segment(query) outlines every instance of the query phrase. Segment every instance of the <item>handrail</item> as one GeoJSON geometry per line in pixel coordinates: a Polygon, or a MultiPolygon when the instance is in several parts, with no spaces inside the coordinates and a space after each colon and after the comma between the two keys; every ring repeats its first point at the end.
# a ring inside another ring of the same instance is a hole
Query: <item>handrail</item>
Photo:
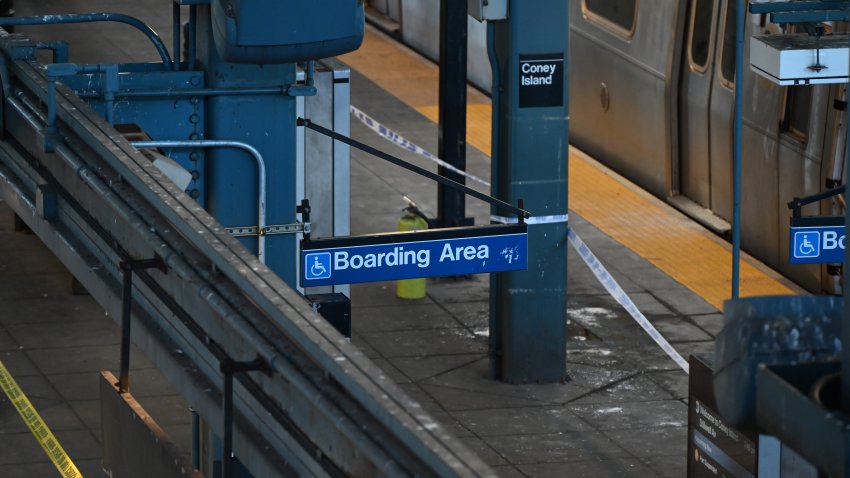
{"type": "Polygon", "coordinates": [[[165,69],[173,69],[173,61],[164,43],[157,33],[149,26],[137,18],[124,14],[104,12],[97,13],[73,14],[46,15],[23,17],[8,17],[0,18],[0,27],[15,26],[30,26],[104,22],[114,22],[127,24],[139,30],[149,38],[158,52],[163,62],[165,69]]]}
{"type": "Polygon", "coordinates": [[[413,172],[488,203],[508,210],[516,214],[521,221],[532,216],[531,213],[519,207],[514,206],[506,202],[474,190],[462,184],[409,163],[382,151],[318,125],[310,120],[298,117],[296,121],[298,126],[303,126],[342,142],[389,162],[413,172]]]}
{"type": "Polygon", "coordinates": [[[205,148],[226,147],[242,149],[252,155],[258,167],[258,259],[265,264],[265,243],[266,209],[267,196],[266,191],[266,171],[264,159],[258,150],[249,144],[241,141],[219,140],[181,140],[161,141],[153,140],[151,141],[131,141],[132,145],[137,148],[157,147],[168,148],[205,148]]]}

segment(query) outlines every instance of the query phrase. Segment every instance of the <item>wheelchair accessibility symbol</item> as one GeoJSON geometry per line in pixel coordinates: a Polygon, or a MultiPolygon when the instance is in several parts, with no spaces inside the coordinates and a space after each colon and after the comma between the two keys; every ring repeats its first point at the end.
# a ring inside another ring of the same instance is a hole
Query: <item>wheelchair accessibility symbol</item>
{"type": "Polygon", "coordinates": [[[807,232],[794,232],[794,258],[809,258],[818,257],[820,254],[820,245],[821,241],[820,232],[816,231],[811,231],[807,232]]]}
{"type": "Polygon", "coordinates": [[[331,277],[331,253],[327,252],[323,252],[319,253],[305,254],[305,279],[310,280],[327,279],[331,277]]]}

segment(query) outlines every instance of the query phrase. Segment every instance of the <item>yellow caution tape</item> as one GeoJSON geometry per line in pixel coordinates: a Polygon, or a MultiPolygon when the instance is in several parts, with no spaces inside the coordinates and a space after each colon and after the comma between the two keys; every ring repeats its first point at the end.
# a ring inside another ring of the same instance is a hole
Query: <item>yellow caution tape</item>
{"type": "Polygon", "coordinates": [[[21,416],[34,436],[63,477],[68,478],[82,478],[82,475],[57,440],[8,371],[4,364],[0,360],[0,386],[21,416]]]}

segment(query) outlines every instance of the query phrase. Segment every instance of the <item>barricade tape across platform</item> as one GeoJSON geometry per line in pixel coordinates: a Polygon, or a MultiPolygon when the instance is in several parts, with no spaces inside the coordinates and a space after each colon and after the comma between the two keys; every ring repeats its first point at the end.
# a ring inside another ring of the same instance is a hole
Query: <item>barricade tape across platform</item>
{"type": "Polygon", "coordinates": [[[34,437],[63,478],[79,478],[83,476],[37,411],[2,362],[0,360],[0,387],[19,414],[31,432],[34,437]]]}
{"type": "MultiPolygon", "coordinates": [[[[638,324],[680,368],[689,374],[689,364],[661,334],[638,308],[629,296],[576,233],[568,227],[568,238],[570,243],[606,290],[617,302],[621,304],[638,324]]],[[[489,182],[459,169],[440,159],[429,152],[390,129],[354,106],[350,106],[351,113],[365,125],[382,137],[405,150],[419,155],[437,164],[485,186],[490,186],[489,182]]],[[[530,225],[541,224],[568,223],[568,214],[563,215],[533,216],[525,221],[530,225]]],[[[518,219],[494,215],[491,215],[491,221],[501,223],[516,223],[518,219]]]]}
{"type": "Polygon", "coordinates": [[[600,282],[614,299],[623,306],[630,315],[676,364],[689,374],[689,364],[672,346],[640,311],[628,295],[576,233],[573,229],[568,229],[568,235],[569,241],[600,282]]]}
{"type": "Polygon", "coordinates": [[[441,166],[465,177],[489,187],[490,183],[484,180],[466,172],[442,160],[436,156],[388,128],[354,106],[350,106],[350,110],[353,115],[365,125],[381,136],[404,150],[417,154],[441,166]]]}

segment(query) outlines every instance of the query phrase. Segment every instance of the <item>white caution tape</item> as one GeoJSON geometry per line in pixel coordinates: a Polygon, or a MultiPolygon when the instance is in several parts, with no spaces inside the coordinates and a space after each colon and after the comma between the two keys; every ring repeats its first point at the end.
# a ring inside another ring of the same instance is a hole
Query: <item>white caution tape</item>
{"type": "Polygon", "coordinates": [[[627,294],[574,231],[570,228],[568,236],[570,242],[600,282],[614,299],[621,304],[632,317],[661,348],[671,358],[687,373],[689,373],[689,364],[658,331],[639,310],[627,294]]]}
{"type": "MultiPolygon", "coordinates": [[[[562,215],[534,216],[526,218],[524,222],[530,225],[537,224],[543,224],[568,223],[568,214],[564,214],[562,215]]],[[[518,219],[514,217],[507,217],[494,215],[490,215],[491,222],[506,224],[513,224],[518,223],[518,219]]]]}
{"type": "Polygon", "coordinates": [[[368,127],[381,136],[389,141],[405,150],[419,155],[441,166],[476,182],[489,187],[490,183],[478,177],[468,173],[440,159],[436,156],[388,128],[354,106],[350,106],[350,110],[355,117],[368,127]]]}
{"type": "MultiPolygon", "coordinates": [[[[626,310],[647,333],[685,372],[689,374],[689,364],[657,330],[641,312],[627,294],[573,230],[569,230],[568,236],[571,243],[600,282],[606,289],[626,310]]],[[[491,186],[489,182],[463,171],[444,161],[380,123],[354,106],[350,106],[350,110],[355,117],[372,130],[389,141],[407,151],[420,155],[445,168],[486,186],[491,186]]],[[[530,225],[537,224],[545,224],[564,223],[568,222],[568,214],[562,215],[538,216],[528,218],[525,222],[530,225]]],[[[506,224],[519,222],[516,218],[491,215],[491,221],[506,224]]]]}

